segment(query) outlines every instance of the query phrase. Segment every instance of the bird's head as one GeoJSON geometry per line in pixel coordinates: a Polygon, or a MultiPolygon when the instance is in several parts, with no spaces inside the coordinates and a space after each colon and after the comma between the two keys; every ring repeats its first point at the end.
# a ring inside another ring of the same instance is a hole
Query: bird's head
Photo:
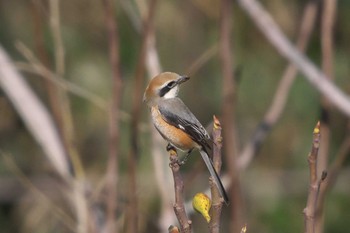
{"type": "Polygon", "coordinates": [[[154,77],[149,83],[144,93],[143,101],[147,103],[150,107],[158,103],[156,102],[162,99],[167,99],[176,97],[178,93],[180,84],[190,79],[189,78],[188,76],[182,76],[175,73],[169,72],[164,72],[154,77]]]}

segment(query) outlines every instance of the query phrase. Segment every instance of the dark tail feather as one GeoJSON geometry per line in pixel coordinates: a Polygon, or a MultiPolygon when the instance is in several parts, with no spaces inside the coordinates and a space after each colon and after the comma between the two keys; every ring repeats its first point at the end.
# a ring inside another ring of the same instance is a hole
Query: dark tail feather
{"type": "Polygon", "coordinates": [[[199,150],[202,157],[210,173],[210,174],[213,178],[218,189],[220,194],[228,206],[229,202],[227,194],[219,176],[216,171],[210,158],[207,153],[203,150],[199,150]]]}

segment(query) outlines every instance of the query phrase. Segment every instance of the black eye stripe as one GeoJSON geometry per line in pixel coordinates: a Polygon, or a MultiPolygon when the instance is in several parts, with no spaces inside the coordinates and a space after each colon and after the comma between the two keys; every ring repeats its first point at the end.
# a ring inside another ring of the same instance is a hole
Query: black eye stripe
{"type": "Polygon", "coordinates": [[[161,89],[160,89],[159,93],[160,97],[162,97],[172,89],[167,86],[166,86],[164,87],[161,89]]]}
{"type": "Polygon", "coordinates": [[[176,86],[176,82],[174,81],[170,81],[172,82],[167,83],[164,87],[160,89],[159,93],[160,97],[162,97],[167,93],[174,87],[176,86]]]}

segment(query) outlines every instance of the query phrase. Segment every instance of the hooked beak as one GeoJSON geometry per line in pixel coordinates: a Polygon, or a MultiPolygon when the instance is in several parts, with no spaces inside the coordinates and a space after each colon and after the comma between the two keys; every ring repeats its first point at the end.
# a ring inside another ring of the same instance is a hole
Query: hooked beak
{"type": "Polygon", "coordinates": [[[190,77],[185,75],[181,76],[177,79],[176,83],[178,84],[178,85],[184,82],[185,82],[190,79],[190,77]]]}

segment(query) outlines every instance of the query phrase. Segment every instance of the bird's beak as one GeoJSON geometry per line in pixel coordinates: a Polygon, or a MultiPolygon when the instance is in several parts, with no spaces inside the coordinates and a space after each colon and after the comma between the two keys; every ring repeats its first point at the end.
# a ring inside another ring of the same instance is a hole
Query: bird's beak
{"type": "Polygon", "coordinates": [[[177,84],[181,84],[181,83],[185,82],[191,78],[188,76],[180,76],[177,80],[177,84]]]}

